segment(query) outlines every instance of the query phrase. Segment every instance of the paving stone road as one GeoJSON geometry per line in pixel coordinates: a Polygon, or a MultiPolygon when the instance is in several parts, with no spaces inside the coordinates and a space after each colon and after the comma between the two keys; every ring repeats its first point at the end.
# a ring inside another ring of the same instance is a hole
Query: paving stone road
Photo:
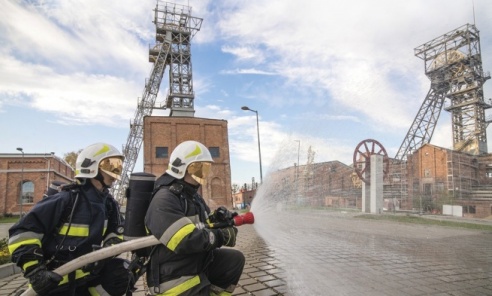
{"type": "MultiPolygon", "coordinates": [[[[451,295],[492,295],[492,232],[437,226],[397,223],[386,221],[376,221],[357,218],[354,214],[301,212],[299,213],[276,213],[274,219],[267,220],[261,215],[256,216],[256,225],[241,225],[236,247],[244,252],[246,259],[246,265],[238,287],[233,295],[254,295],[258,296],[283,295],[451,295]]],[[[20,274],[0,279],[0,295],[12,295],[27,283],[20,274]]],[[[140,280],[138,292],[133,295],[141,296],[145,295],[145,284],[140,280]]]]}

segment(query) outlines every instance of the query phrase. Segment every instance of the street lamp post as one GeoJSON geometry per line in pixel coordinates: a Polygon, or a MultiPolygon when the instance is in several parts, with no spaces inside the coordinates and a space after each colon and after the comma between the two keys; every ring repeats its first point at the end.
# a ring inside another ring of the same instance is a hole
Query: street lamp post
{"type": "Polygon", "coordinates": [[[51,160],[53,157],[55,152],[51,152],[50,155],[50,157],[44,159],[48,160],[47,161],[47,170],[46,192],[48,192],[50,185],[50,176],[51,164],[51,160]]]}
{"type": "Polygon", "coordinates": [[[293,140],[297,142],[298,142],[297,164],[296,169],[296,178],[295,182],[296,196],[296,201],[299,197],[299,167],[300,157],[299,159],[300,153],[300,140],[293,140]]]}
{"type": "Polygon", "coordinates": [[[262,184],[262,169],[261,150],[260,140],[259,125],[258,112],[257,110],[253,110],[246,106],[241,107],[242,110],[248,110],[256,113],[257,127],[258,146],[259,156],[260,177],[260,184],[262,184]]]}
{"type": "Polygon", "coordinates": [[[298,140],[293,140],[297,142],[298,142],[298,150],[297,157],[298,155],[297,160],[297,170],[296,175],[297,175],[296,177],[298,180],[299,176],[299,167],[300,163],[299,165],[300,159],[299,160],[300,154],[300,142],[302,141],[298,140]]]}
{"type": "Polygon", "coordinates": [[[24,153],[23,148],[19,147],[16,149],[22,153],[22,160],[21,177],[21,182],[20,187],[21,185],[20,196],[20,217],[24,216],[23,215],[23,182],[24,164],[24,153]]]}

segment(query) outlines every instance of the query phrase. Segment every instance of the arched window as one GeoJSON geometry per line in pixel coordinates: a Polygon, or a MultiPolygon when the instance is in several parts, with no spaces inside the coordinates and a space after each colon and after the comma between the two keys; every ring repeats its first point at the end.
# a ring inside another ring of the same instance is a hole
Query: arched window
{"type": "Polygon", "coordinates": [[[33,203],[34,201],[34,183],[30,181],[24,181],[22,185],[22,203],[25,204],[33,203]]]}
{"type": "Polygon", "coordinates": [[[222,199],[226,197],[224,190],[224,186],[222,186],[222,182],[220,178],[214,177],[211,182],[212,195],[211,195],[213,199],[222,199]]]}

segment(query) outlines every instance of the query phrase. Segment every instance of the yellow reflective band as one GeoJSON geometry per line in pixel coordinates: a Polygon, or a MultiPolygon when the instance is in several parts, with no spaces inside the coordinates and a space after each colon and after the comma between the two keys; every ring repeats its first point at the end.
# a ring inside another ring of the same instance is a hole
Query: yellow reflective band
{"type": "Polygon", "coordinates": [[[199,146],[197,144],[195,150],[190,153],[189,154],[185,156],[185,160],[186,159],[190,157],[199,155],[201,152],[201,150],[199,146]]]}
{"type": "Polygon", "coordinates": [[[24,271],[28,268],[39,263],[39,261],[38,260],[34,260],[32,261],[26,262],[22,267],[22,268],[24,271]]]}
{"type": "MultiPolygon", "coordinates": [[[[75,272],[75,279],[79,279],[89,275],[91,273],[89,272],[83,272],[81,269],[77,269],[75,272]]],[[[61,285],[68,283],[68,275],[64,275],[62,281],[58,284],[61,285]]]]}
{"type": "Polygon", "coordinates": [[[100,295],[96,289],[95,287],[90,287],[88,288],[88,292],[89,292],[91,296],[100,296],[100,295]]]}
{"type": "Polygon", "coordinates": [[[89,236],[89,229],[88,225],[77,226],[72,224],[67,234],[68,226],[68,224],[64,224],[59,231],[59,234],[64,235],[66,234],[70,236],[85,237],[89,236]]]}
{"type": "Polygon", "coordinates": [[[105,235],[107,230],[108,221],[107,218],[104,222],[103,233],[103,237],[105,235]]]}
{"type": "Polygon", "coordinates": [[[210,292],[210,296],[228,296],[232,295],[232,293],[224,291],[218,293],[214,292],[210,292]]]}
{"type": "Polygon", "coordinates": [[[41,241],[38,239],[26,239],[28,240],[24,240],[17,243],[14,243],[10,245],[8,245],[8,248],[11,255],[17,248],[18,248],[24,245],[39,245],[37,246],[41,247],[41,241]]]}
{"type": "Polygon", "coordinates": [[[185,237],[191,233],[192,233],[195,228],[196,228],[195,225],[190,223],[191,224],[188,224],[183,227],[173,235],[169,241],[166,246],[171,250],[174,251],[182,240],[185,237]]]}
{"type": "Polygon", "coordinates": [[[103,147],[93,155],[93,157],[97,156],[97,155],[105,153],[109,151],[110,151],[110,149],[108,145],[103,145],[103,147]]]}
{"type": "Polygon", "coordinates": [[[200,280],[199,276],[194,276],[194,277],[184,282],[169,290],[164,292],[164,293],[158,295],[178,295],[186,291],[199,284],[200,284],[200,280]]]}

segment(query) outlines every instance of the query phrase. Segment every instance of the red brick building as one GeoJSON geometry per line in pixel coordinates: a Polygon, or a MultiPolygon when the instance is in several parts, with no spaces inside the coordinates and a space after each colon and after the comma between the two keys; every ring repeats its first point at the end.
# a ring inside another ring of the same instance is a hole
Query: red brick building
{"type": "Polygon", "coordinates": [[[243,188],[242,188],[238,191],[240,192],[233,193],[232,198],[233,196],[233,201],[232,205],[234,209],[244,209],[250,207],[252,202],[253,201],[256,194],[256,189],[247,190],[243,188]]]}
{"type": "Polygon", "coordinates": [[[184,141],[193,140],[200,142],[206,146],[210,151],[214,161],[207,183],[201,186],[201,194],[212,209],[221,206],[232,207],[231,176],[227,121],[223,120],[191,117],[184,117],[148,116],[144,118],[143,156],[144,160],[144,172],[152,174],[158,177],[164,173],[168,166],[170,155],[177,145],[184,141]]]}
{"type": "Polygon", "coordinates": [[[361,201],[361,191],[360,182],[354,182],[353,177],[354,168],[351,166],[346,165],[338,161],[331,161],[319,163],[309,163],[305,165],[290,167],[276,171],[269,176],[274,182],[271,190],[280,196],[291,204],[312,206],[317,207],[344,207],[351,208],[360,207],[361,201]]]}
{"type": "Polygon", "coordinates": [[[3,216],[12,215],[18,215],[29,211],[36,203],[42,199],[44,194],[52,181],[60,181],[68,183],[74,179],[74,170],[63,159],[58,157],[53,154],[35,154],[19,153],[17,154],[0,154],[0,212],[3,216]]]}
{"type": "Polygon", "coordinates": [[[442,204],[458,205],[463,207],[463,216],[467,217],[484,218],[492,215],[492,154],[474,155],[443,148],[429,144],[425,144],[408,157],[407,169],[408,179],[408,196],[410,200],[409,206],[413,204],[413,208],[418,208],[422,204],[423,210],[428,212],[433,210],[440,212],[442,204]]]}
{"type": "MultiPolygon", "coordinates": [[[[386,210],[422,211],[424,213],[441,213],[443,205],[461,206],[465,217],[483,218],[492,217],[492,154],[472,155],[428,144],[426,144],[407,157],[407,162],[390,160],[389,174],[384,178],[383,195],[386,210]]],[[[290,167],[271,173],[268,177],[270,186],[268,195],[293,205],[320,207],[361,208],[362,182],[354,172],[353,165],[346,165],[337,161],[330,161],[321,163],[309,163],[305,165],[290,167]]]]}

